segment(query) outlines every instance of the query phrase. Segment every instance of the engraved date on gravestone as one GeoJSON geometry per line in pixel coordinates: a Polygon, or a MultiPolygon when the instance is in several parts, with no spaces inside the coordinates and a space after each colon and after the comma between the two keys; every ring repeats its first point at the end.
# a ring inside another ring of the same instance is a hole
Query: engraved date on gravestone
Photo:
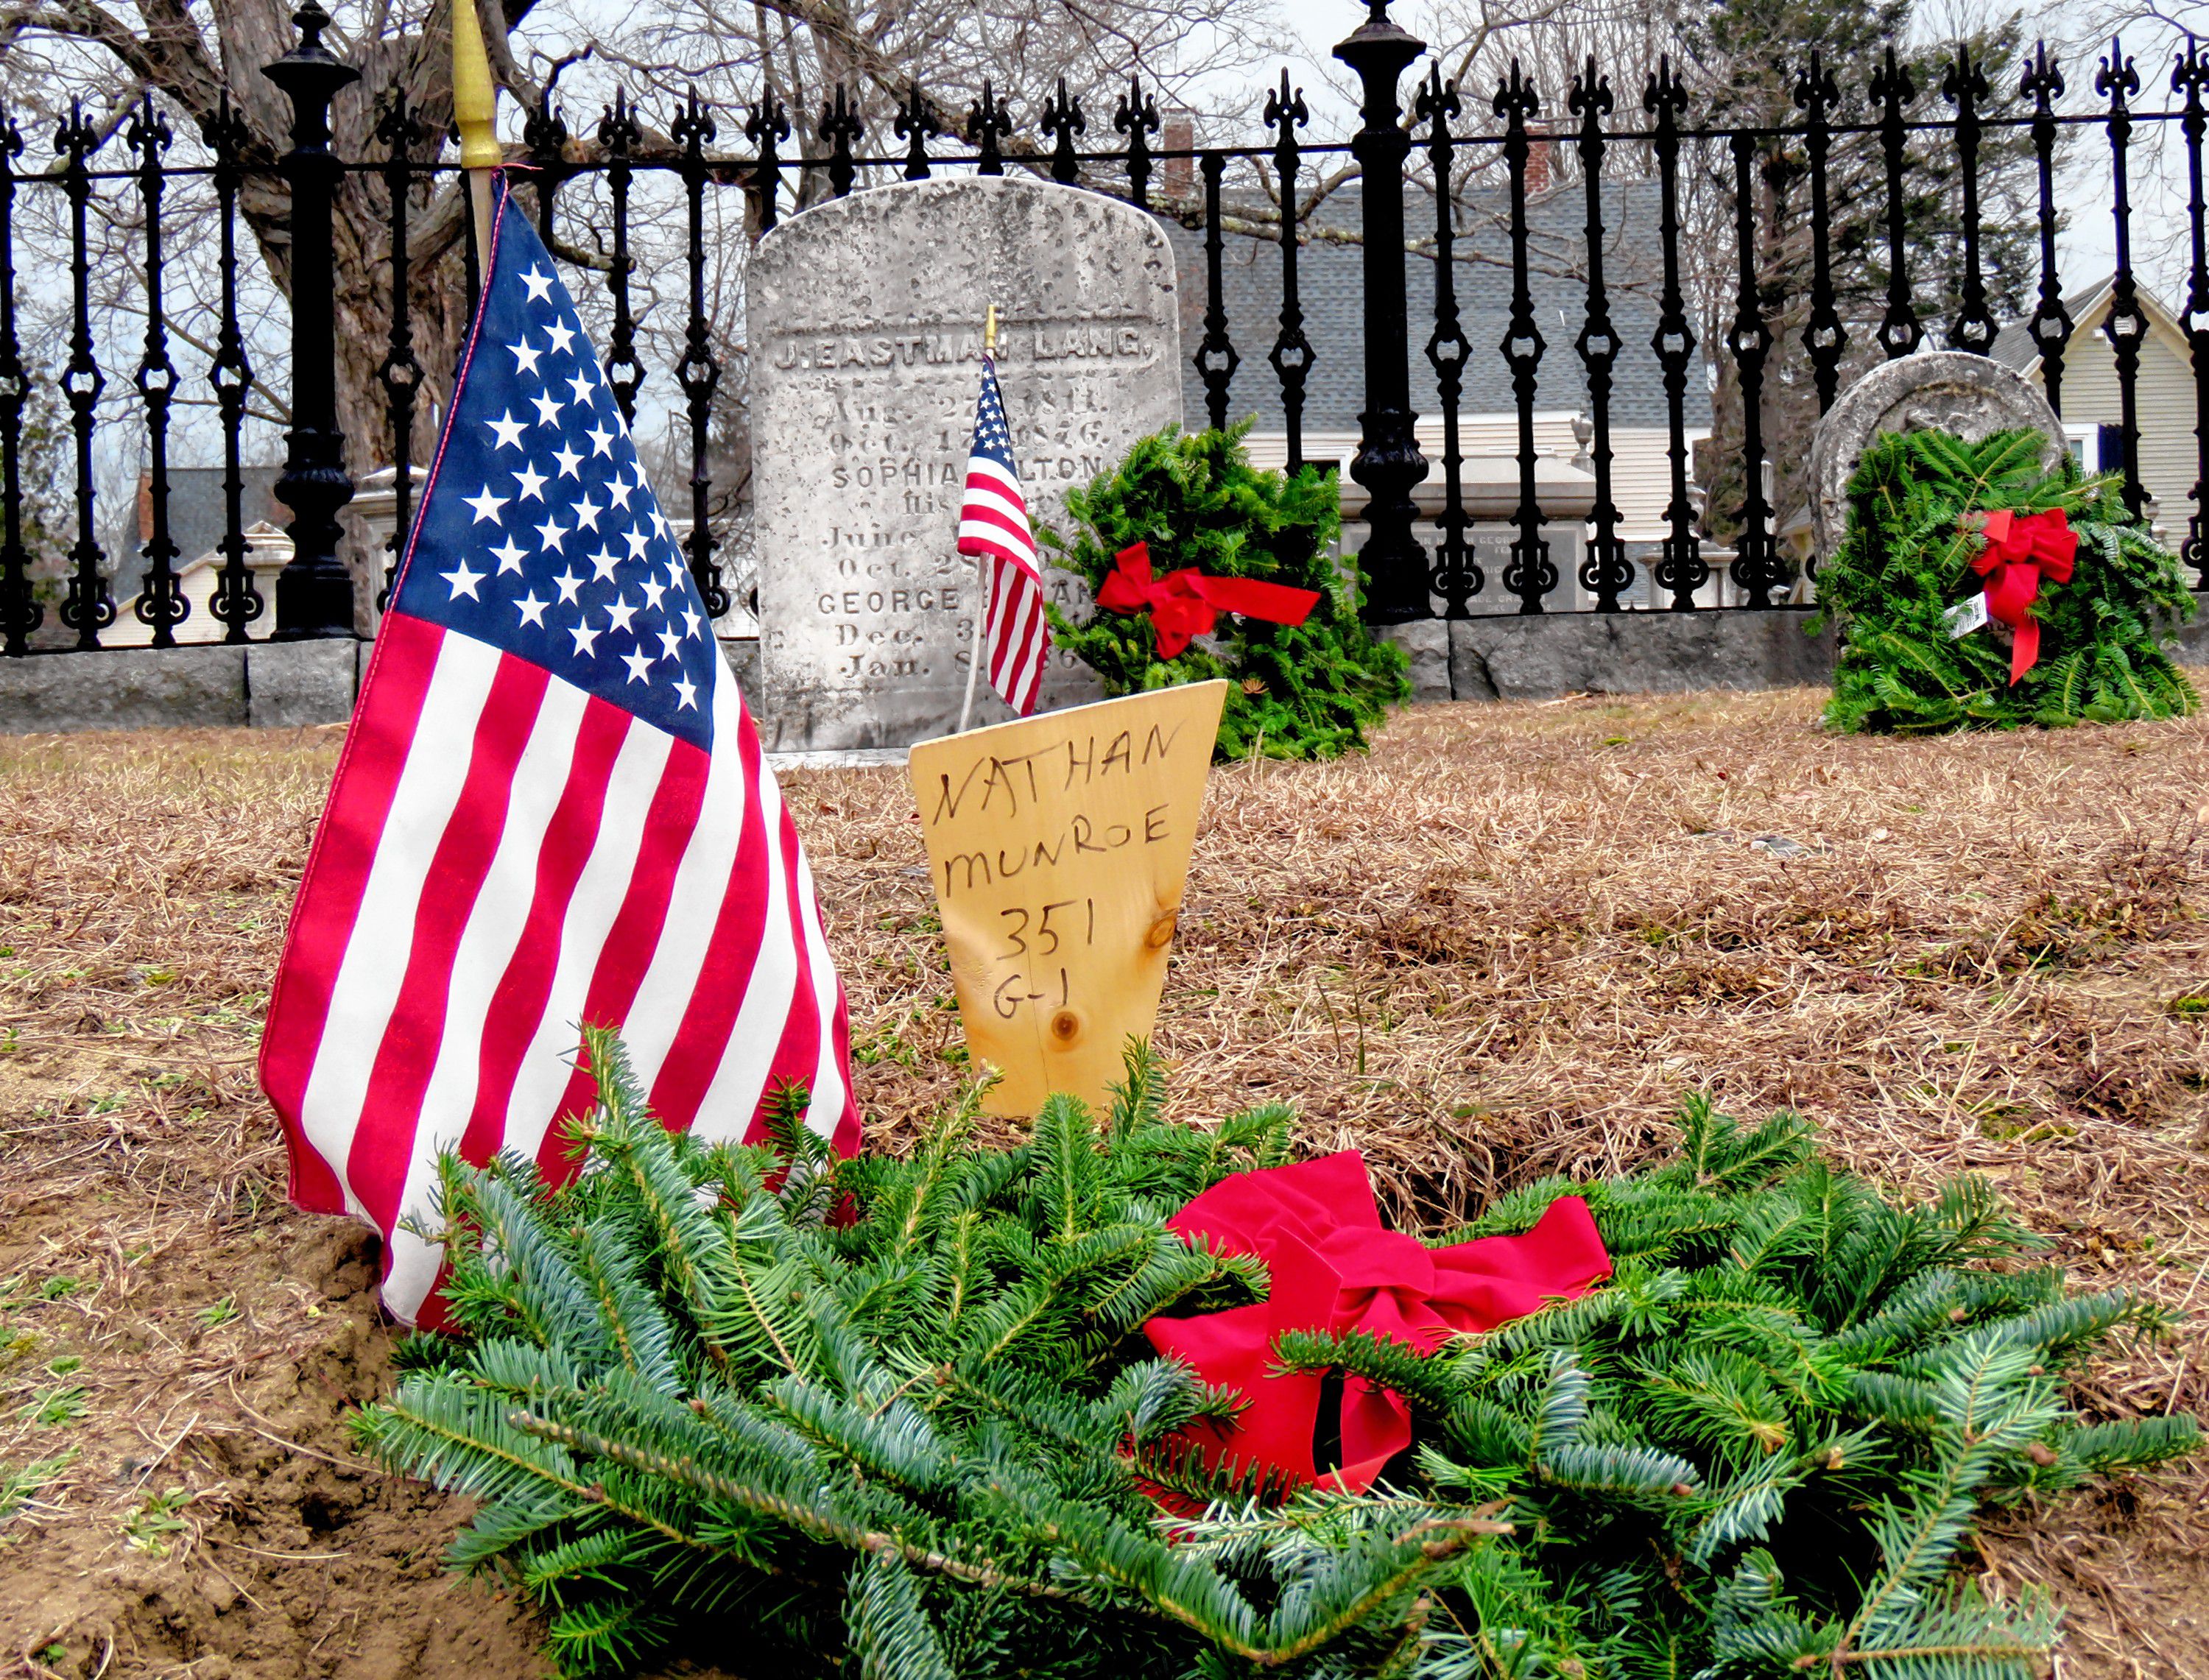
{"type": "MultiPolygon", "coordinates": [[[[975,565],[954,547],[982,360],[982,316],[994,301],[1002,326],[996,358],[1014,450],[1033,522],[1062,525],[1064,492],[1112,468],[1137,439],[1179,417],[1180,359],[1171,252],[1157,225],[1140,210],[1056,184],[1004,178],[910,183],[851,195],[793,216],[761,242],[748,273],[755,518],[761,646],[759,721],[769,745],[794,750],[906,744],[950,729],[960,714],[981,596],[975,565]]],[[[1094,696],[1094,677],[1055,653],[1043,686],[1046,707],[1094,696]]],[[[1051,598],[1079,613],[1090,605],[1074,579],[1045,569],[1051,598]]],[[[984,683],[978,721],[1008,715],[984,683]]]]}
{"type": "MultiPolygon", "coordinates": [[[[770,341],[768,362],[783,374],[816,370],[833,376],[786,394],[818,418],[827,451],[822,467],[833,519],[818,539],[826,586],[813,593],[814,646],[827,638],[816,675],[827,687],[865,687],[882,681],[949,677],[963,685],[977,600],[972,565],[948,541],[959,517],[972,420],[968,379],[978,379],[981,336],[972,330],[829,334],[799,326],[770,341]],[[948,367],[965,376],[948,381],[930,372],[948,367]],[[872,376],[859,385],[843,376],[862,369],[872,376]]],[[[1088,321],[1019,325],[1002,334],[996,355],[1025,482],[1031,494],[1088,482],[1116,464],[1115,377],[1099,364],[1147,365],[1159,353],[1136,323],[1088,321]]],[[[1050,578],[1051,599],[1068,609],[1080,602],[1075,580],[1059,573],[1050,578]]],[[[781,652],[792,645],[778,626],[769,626],[770,645],[781,652]]]]}

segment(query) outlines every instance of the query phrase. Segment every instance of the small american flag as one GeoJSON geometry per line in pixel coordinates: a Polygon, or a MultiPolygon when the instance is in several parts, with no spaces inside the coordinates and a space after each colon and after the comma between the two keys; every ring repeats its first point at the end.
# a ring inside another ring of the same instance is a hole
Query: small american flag
{"type": "Polygon", "coordinates": [[[556,1123],[590,1102],[591,1079],[576,1063],[581,1023],[618,1026],[659,1118],[718,1140],[749,1137],[779,1083],[802,1080],[812,1093],[807,1123],[848,1153],[857,1142],[846,1015],[805,859],[704,607],[641,470],[624,420],[543,245],[501,186],[485,285],[444,431],[289,928],[261,1052],[261,1078],[288,1135],[292,1200],[307,1210],[360,1217],[385,1236],[385,1302],[402,1321],[438,1322],[440,1247],[406,1226],[433,1224],[434,1161],[451,1147],[477,1164],[516,1151],[558,1183],[575,1170],[556,1123]]]}
{"type": "Polygon", "coordinates": [[[1035,710],[1049,644],[1038,558],[1016,468],[993,359],[985,355],[957,543],[959,553],[988,558],[991,565],[985,633],[990,679],[999,695],[1022,717],[1035,710]]]}

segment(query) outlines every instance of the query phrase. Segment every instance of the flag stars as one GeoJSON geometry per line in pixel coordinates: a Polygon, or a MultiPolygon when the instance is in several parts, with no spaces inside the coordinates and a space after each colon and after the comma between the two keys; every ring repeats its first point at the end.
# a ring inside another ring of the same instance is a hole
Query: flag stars
{"type": "Polygon", "coordinates": [[[716,688],[713,630],[682,554],[683,530],[659,507],[618,398],[546,256],[527,241],[491,280],[507,330],[485,337],[454,402],[458,412],[429,513],[441,544],[415,571],[413,608],[688,738],[710,738],[716,688]],[[435,583],[442,581],[448,600],[434,600],[435,583]]]}

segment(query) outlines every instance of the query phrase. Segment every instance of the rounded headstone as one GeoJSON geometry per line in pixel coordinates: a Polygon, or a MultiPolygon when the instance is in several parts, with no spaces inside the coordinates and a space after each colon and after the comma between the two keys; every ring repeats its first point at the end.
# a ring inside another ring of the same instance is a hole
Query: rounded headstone
{"type": "MultiPolygon", "coordinates": [[[[1011,438],[1032,523],[1065,527],[1063,493],[1116,467],[1136,441],[1181,418],[1180,355],[1173,255],[1159,223],[1135,207],[1056,183],[1011,177],[945,178],[871,189],[805,210],[765,236],[752,256],[747,280],[761,665],[758,720],[769,748],[816,750],[905,746],[956,727],[978,604],[975,564],[954,549],[990,303],[999,310],[996,364],[1011,438]]],[[[1100,697],[1092,673],[1054,650],[1042,694],[1045,707],[1100,697]]],[[[1051,598],[1077,612],[1090,604],[1080,580],[1046,565],[1051,598]]],[[[994,723],[1008,716],[984,672],[974,720],[994,723]]]]}
{"type": "Polygon", "coordinates": [[[1986,357],[1963,351],[1933,351],[1889,361],[1873,368],[1843,393],[1815,431],[1810,455],[1816,546],[1822,559],[1836,552],[1846,531],[1847,487],[1865,449],[1881,433],[1917,430],[1944,430],[1974,443],[1997,431],[2033,429],[2047,440],[2043,462],[2052,470],[2066,449],[2062,425],[2039,391],[2016,372],[1986,357]]]}

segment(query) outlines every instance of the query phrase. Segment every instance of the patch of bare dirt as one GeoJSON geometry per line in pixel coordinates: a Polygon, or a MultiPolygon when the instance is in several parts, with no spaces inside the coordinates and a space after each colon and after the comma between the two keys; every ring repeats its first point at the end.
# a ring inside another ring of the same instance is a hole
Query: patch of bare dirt
{"type": "Polygon", "coordinates": [[[252,1084],[251,1058],[280,931],[338,744],[328,732],[293,735],[187,734],[9,743],[0,748],[0,1674],[73,1677],[525,1676],[543,1672],[537,1629],[511,1600],[443,1575],[438,1556],[460,1512],[450,1502],[382,1475],[352,1455],[342,1421],[351,1407],[388,1382],[392,1336],[373,1302],[374,1241],[368,1233],[292,1214],[283,1202],[281,1147],[252,1084]]]}

